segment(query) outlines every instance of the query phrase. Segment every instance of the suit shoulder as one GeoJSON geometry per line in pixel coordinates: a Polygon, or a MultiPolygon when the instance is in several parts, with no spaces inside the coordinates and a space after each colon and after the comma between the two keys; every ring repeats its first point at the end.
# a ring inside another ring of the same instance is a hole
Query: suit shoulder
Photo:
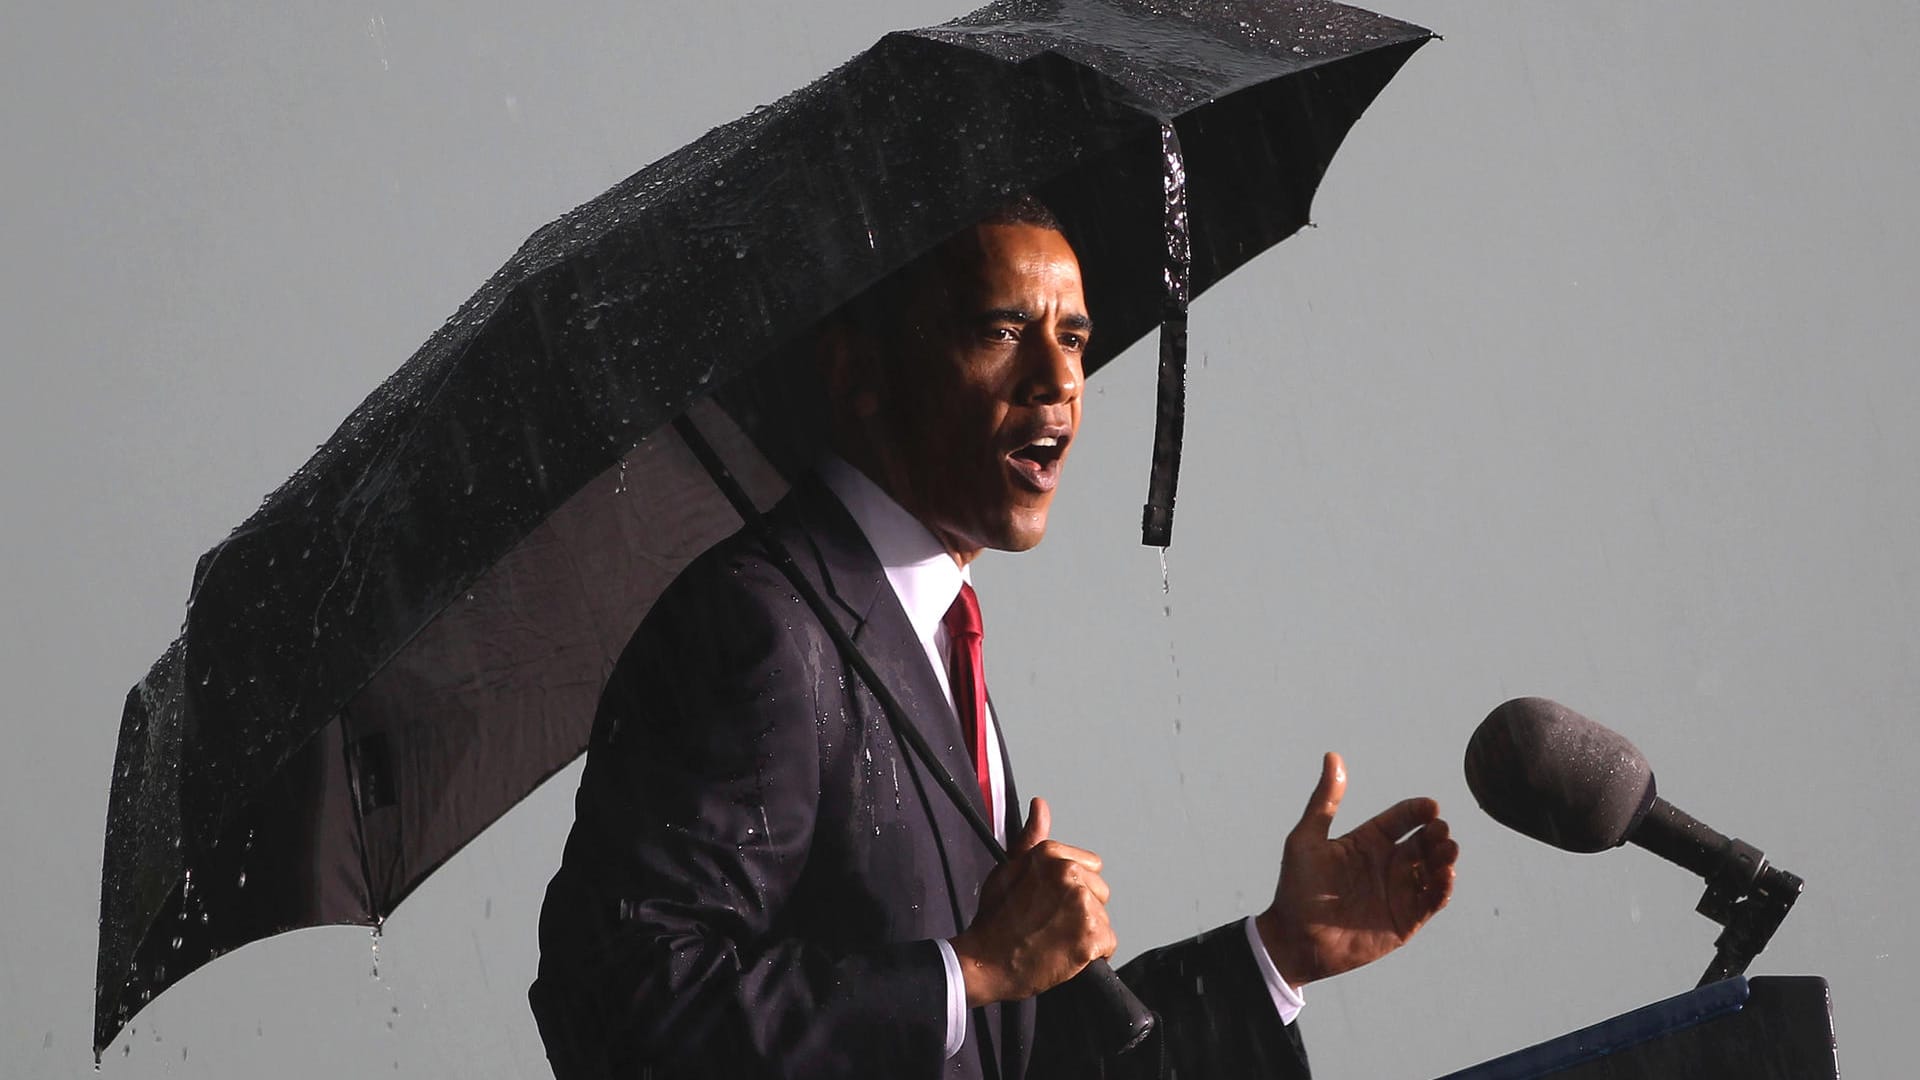
{"type": "Polygon", "coordinates": [[[618,740],[637,723],[659,735],[673,730],[698,742],[705,733],[721,737],[739,725],[762,726],[773,718],[766,703],[781,702],[780,715],[809,709],[837,656],[825,634],[772,559],[756,545],[730,538],[699,556],[678,575],[649,610],[625,646],[602,689],[591,746],[618,740]]]}
{"type": "Polygon", "coordinates": [[[718,609],[749,620],[757,613],[799,630],[802,625],[820,631],[818,619],[781,566],[784,560],[816,590],[829,597],[837,595],[821,559],[816,537],[820,527],[803,496],[791,495],[765,514],[765,522],[780,552],[778,556],[754,529],[743,527],[706,549],[682,569],[649,612],[648,618],[680,619],[718,609]]]}

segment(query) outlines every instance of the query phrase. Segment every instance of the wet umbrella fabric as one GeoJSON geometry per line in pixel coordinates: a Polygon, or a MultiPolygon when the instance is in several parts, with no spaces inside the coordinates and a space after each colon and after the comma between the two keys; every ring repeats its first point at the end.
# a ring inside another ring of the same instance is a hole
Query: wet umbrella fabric
{"type": "Polygon", "coordinates": [[[1019,190],[1052,204],[1081,256],[1090,305],[1101,324],[1090,371],[1167,319],[1177,333],[1187,291],[1195,295],[1305,223],[1312,193],[1347,129],[1429,32],[1338,4],[1060,0],[996,4],[943,26],[893,35],[809,87],[703,137],[538,232],[255,513],[199,562],[182,634],[127,697],[115,763],[104,853],[95,1035],[98,1053],[144,1002],[216,955],[273,933],[326,923],[377,925],[429,872],[584,748],[601,682],[653,599],[685,563],[740,522],[668,423],[688,414],[762,508],[775,501],[814,448],[794,353],[819,319],[1019,190]]]}

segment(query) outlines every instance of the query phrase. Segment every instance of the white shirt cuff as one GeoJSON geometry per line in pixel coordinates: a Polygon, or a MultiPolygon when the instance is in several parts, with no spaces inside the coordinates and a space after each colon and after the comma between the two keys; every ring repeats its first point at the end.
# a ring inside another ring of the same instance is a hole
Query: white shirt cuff
{"type": "MultiPolygon", "coordinates": [[[[954,1058],[964,1044],[967,1028],[966,988],[961,967],[953,947],[946,939],[935,939],[944,966],[947,986],[946,1037],[942,1060],[954,1058]]],[[[1267,964],[1268,971],[1272,969],[1270,960],[1267,964]]]]}
{"type": "Polygon", "coordinates": [[[1245,920],[1244,928],[1257,965],[1283,1025],[1292,1024],[1304,1005],[1304,998],[1299,990],[1288,985],[1280,976],[1258,932],[1255,917],[1250,916],[1245,920]]]}

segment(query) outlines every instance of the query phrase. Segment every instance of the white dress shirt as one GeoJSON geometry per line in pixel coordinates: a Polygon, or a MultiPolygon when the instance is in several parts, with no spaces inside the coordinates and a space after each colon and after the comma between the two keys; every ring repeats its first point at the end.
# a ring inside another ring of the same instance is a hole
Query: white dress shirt
{"type": "MultiPolygon", "coordinates": [[[[863,472],[837,457],[827,457],[818,468],[819,475],[849,512],[880,562],[889,583],[921,643],[951,710],[955,705],[948,672],[949,640],[942,620],[970,576],[969,569],[958,565],[938,539],[863,472]]],[[[947,986],[947,1035],[944,1055],[950,1059],[964,1044],[968,1014],[964,980],[955,952],[946,940],[935,939],[945,967],[947,986]]],[[[1258,933],[1252,916],[1243,924],[1257,965],[1283,1023],[1291,1024],[1305,1002],[1297,990],[1282,981],[1258,933]]],[[[1000,738],[996,718],[986,726],[990,786],[994,804],[987,808],[996,838],[1005,845],[1006,790],[1000,738]]]]}

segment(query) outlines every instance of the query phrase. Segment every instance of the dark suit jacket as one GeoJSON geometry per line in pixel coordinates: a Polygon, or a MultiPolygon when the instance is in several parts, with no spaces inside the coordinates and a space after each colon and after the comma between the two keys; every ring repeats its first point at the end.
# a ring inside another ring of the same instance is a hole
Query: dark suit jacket
{"type": "MultiPolygon", "coordinates": [[[[558,1077],[956,1077],[1001,1080],[1064,1076],[1298,1077],[1307,1073],[1298,1034],[1278,1021],[1238,923],[1135,959],[1121,974],[1162,1018],[1163,1036],[1105,1065],[1081,1046],[1071,992],[973,1012],[964,1049],[944,1061],[946,982],[934,938],[952,938],[972,919],[992,858],[921,764],[895,737],[873,694],[844,665],[827,633],[760,545],[743,531],[700,556],[664,593],[626,648],[603,693],[562,865],[549,888],[540,923],[541,961],[530,999],[558,1077]]],[[[955,777],[971,775],[956,721],[878,561],[850,516],[823,484],[808,479],[768,515],[768,522],[955,777]]]]}

